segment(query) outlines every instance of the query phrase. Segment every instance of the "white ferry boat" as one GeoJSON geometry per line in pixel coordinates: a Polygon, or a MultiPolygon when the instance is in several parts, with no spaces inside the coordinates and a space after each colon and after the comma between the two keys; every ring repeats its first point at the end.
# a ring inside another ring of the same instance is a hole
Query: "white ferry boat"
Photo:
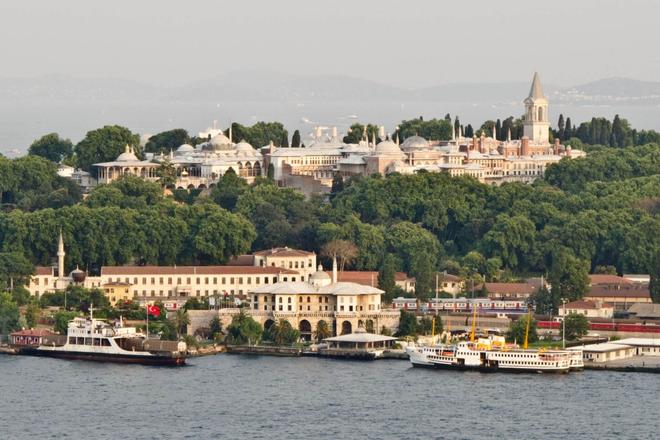
{"type": "Polygon", "coordinates": [[[547,372],[566,373],[570,371],[572,353],[565,350],[542,350],[521,349],[514,346],[505,346],[501,337],[491,337],[487,339],[480,339],[476,342],[461,342],[454,346],[422,347],[411,346],[406,349],[413,366],[417,366],[465,370],[527,372],[547,372]]]}
{"type": "Polygon", "coordinates": [[[44,338],[39,345],[24,345],[16,347],[20,354],[54,357],[83,360],[158,365],[181,365],[185,363],[187,346],[185,342],[163,341],[156,339],[148,339],[145,334],[137,332],[134,327],[123,327],[123,320],[113,325],[102,320],[94,319],[91,313],[89,318],[77,317],[68,323],[67,336],[59,335],[54,335],[44,338]]]}
{"type": "Polygon", "coordinates": [[[580,371],[584,369],[583,350],[583,346],[573,347],[565,349],[571,353],[571,358],[570,371],[580,371]]]}

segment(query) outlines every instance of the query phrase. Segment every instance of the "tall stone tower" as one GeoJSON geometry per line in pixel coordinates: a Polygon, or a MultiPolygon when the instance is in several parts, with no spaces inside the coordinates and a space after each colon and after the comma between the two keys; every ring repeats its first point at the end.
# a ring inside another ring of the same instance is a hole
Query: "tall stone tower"
{"type": "Polygon", "coordinates": [[[543,93],[540,80],[538,73],[535,72],[529,95],[524,101],[525,107],[524,131],[523,135],[529,138],[532,144],[549,144],[548,100],[543,93]]]}
{"type": "Polygon", "coordinates": [[[65,255],[63,239],[62,231],[60,230],[59,238],[57,255],[58,259],[58,277],[62,280],[65,276],[64,269],[64,261],[65,255]]]}

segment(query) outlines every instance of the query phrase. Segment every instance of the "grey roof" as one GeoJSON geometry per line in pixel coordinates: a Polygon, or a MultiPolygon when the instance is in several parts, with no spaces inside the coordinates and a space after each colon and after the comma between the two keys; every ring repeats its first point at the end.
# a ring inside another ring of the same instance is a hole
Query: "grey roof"
{"type": "Polygon", "coordinates": [[[395,337],[386,336],[363,332],[356,332],[358,333],[347,334],[329,338],[324,339],[324,341],[337,342],[355,342],[360,343],[377,342],[397,340],[395,337]]]}
{"type": "Polygon", "coordinates": [[[542,90],[540,79],[538,72],[535,72],[534,75],[533,80],[528,98],[535,99],[540,99],[545,98],[545,97],[542,90]]]}
{"type": "Polygon", "coordinates": [[[642,303],[635,303],[628,309],[628,313],[635,314],[637,318],[660,319],[660,304],[642,303]]]}
{"type": "Polygon", "coordinates": [[[306,282],[298,281],[300,282],[280,282],[269,285],[263,285],[255,289],[253,293],[280,294],[288,295],[305,294],[347,295],[358,295],[381,294],[385,292],[373,287],[351,282],[339,282],[324,286],[315,286],[306,282]]]}

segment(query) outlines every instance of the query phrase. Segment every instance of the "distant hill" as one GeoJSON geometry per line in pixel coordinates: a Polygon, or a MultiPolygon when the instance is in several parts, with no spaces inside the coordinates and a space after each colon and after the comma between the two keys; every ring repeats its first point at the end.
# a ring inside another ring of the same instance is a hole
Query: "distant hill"
{"type": "Polygon", "coordinates": [[[79,78],[62,75],[50,75],[30,78],[0,78],[0,99],[7,100],[61,100],[66,101],[89,100],[108,101],[154,99],[162,94],[161,90],[157,87],[136,81],[116,78],[79,78]]]}
{"type": "MultiPolygon", "coordinates": [[[[78,101],[116,101],[161,100],[218,102],[227,101],[291,101],[312,102],[335,101],[446,102],[471,103],[503,103],[520,102],[528,94],[529,82],[482,83],[452,83],[416,89],[408,89],[383,84],[373,81],[341,75],[299,75],[261,70],[248,70],[229,73],[177,87],[160,87],[137,81],[114,78],[78,78],[60,75],[54,75],[31,78],[0,78],[0,99],[11,101],[21,100],[78,101]]],[[[646,102],[660,100],[660,82],[645,81],[623,78],[607,78],[568,88],[560,88],[550,84],[544,84],[544,91],[552,100],[602,102],[627,100],[646,102]]]]}
{"type": "Polygon", "coordinates": [[[618,78],[608,78],[595,81],[573,87],[572,89],[583,94],[593,96],[606,96],[632,98],[647,97],[656,96],[660,97],[660,82],[654,81],[644,81],[627,78],[618,78]]]}
{"type": "Polygon", "coordinates": [[[321,101],[372,100],[377,101],[406,99],[408,92],[402,89],[368,80],[339,75],[322,75],[316,76],[296,75],[267,71],[254,71],[250,70],[228,73],[207,80],[196,82],[174,90],[166,96],[178,100],[207,100],[224,101],[240,100],[263,101],[279,100],[296,101],[321,101]]]}

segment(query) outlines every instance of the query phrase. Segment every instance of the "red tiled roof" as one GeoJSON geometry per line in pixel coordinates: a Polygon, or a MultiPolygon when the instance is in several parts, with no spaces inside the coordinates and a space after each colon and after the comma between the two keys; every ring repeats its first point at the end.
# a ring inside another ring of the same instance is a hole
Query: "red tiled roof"
{"type": "Polygon", "coordinates": [[[292,274],[298,274],[297,271],[275,267],[239,266],[103,266],[101,269],[101,275],[128,275],[210,275],[251,275],[292,274]]]}
{"type": "Polygon", "coordinates": [[[606,303],[601,304],[599,308],[597,303],[593,301],[578,300],[572,302],[566,303],[564,307],[574,309],[591,309],[610,308],[614,307],[610,304],[606,303]]]}
{"type": "Polygon", "coordinates": [[[248,254],[246,255],[241,255],[237,257],[233,257],[228,261],[228,265],[235,266],[250,266],[254,265],[254,255],[250,255],[248,254]]]}
{"type": "Polygon", "coordinates": [[[463,278],[460,277],[452,274],[444,274],[446,275],[441,274],[440,277],[445,281],[453,281],[458,282],[463,281],[463,278]]]}
{"type": "Polygon", "coordinates": [[[584,296],[591,298],[619,297],[632,298],[650,298],[650,292],[648,288],[622,288],[618,289],[614,286],[605,285],[603,286],[592,286],[584,296]]]}
{"type": "Polygon", "coordinates": [[[254,253],[254,255],[259,256],[267,256],[290,257],[304,257],[314,255],[314,253],[306,251],[293,249],[286,247],[281,247],[279,248],[274,248],[266,250],[259,251],[254,253]]]}
{"type": "Polygon", "coordinates": [[[35,275],[44,276],[52,276],[54,272],[54,268],[51,266],[39,266],[35,267],[35,275]]]}
{"type": "MultiPolygon", "coordinates": [[[[337,282],[353,282],[358,284],[370,286],[374,287],[378,285],[378,271],[339,271],[337,277],[337,282]]],[[[395,272],[395,281],[404,281],[414,278],[409,277],[403,272],[395,272]]],[[[332,271],[325,271],[331,278],[332,276],[332,271]]]]}
{"type": "Polygon", "coordinates": [[[590,274],[589,276],[591,285],[614,284],[632,284],[633,282],[625,278],[614,275],[604,274],[590,274]]]}
{"type": "Polygon", "coordinates": [[[39,336],[39,337],[53,334],[50,330],[44,329],[24,329],[26,330],[22,330],[11,333],[11,336],[39,336]]]}
{"type": "MultiPolygon", "coordinates": [[[[492,293],[504,295],[509,294],[532,294],[537,289],[533,285],[526,283],[485,283],[488,293],[492,293]]],[[[482,287],[480,286],[474,287],[479,289],[482,287]]]]}

